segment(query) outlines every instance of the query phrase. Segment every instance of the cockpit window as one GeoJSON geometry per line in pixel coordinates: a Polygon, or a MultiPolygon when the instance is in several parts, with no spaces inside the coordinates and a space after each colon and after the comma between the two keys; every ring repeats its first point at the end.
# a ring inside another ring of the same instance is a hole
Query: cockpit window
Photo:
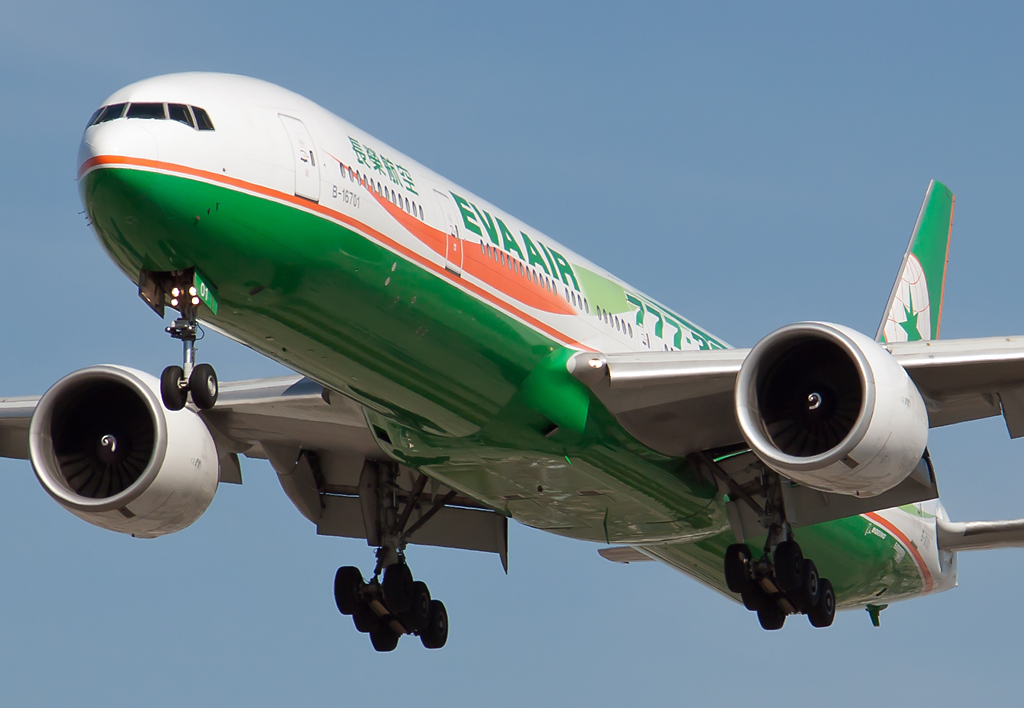
{"type": "Polygon", "coordinates": [[[103,107],[94,113],[89,125],[92,125],[113,120],[122,116],[127,103],[119,103],[110,105],[103,107]]]}
{"type": "Polygon", "coordinates": [[[166,119],[166,116],[163,103],[131,103],[128,109],[127,118],[157,119],[166,119]]]}
{"type": "Polygon", "coordinates": [[[168,106],[168,114],[170,119],[176,121],[180,122],[195,128],[195,125],[190,111],[188,105],[170,103],[168,106]]]}
{"type": "Polygon", "coordinates": [[[214,130],[214,127],[207,113],[204,109],[193,106],[192,110],[194,114],[197,126],[199,130],[214,130]]]}
{"type": "Polygon", "coordinates": [[[89,126],[113,120],[123,116],[132,119],[157,119],[164,120],[168,119],[185,124],[194,129],[213,131],[214,127],[210,117],[204,109],[197,107],[174,103],[119,103],[105,106],[97,110],[90,119],[89,126]]]}

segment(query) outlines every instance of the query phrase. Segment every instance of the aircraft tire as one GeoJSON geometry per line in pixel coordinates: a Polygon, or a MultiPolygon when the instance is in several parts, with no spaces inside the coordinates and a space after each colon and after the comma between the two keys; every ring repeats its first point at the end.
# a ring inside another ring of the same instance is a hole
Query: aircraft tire
{"type": "Polygon", "coordinates": [[[420,634],[421,642],[426,649],[438,649],[443,647],[446,643],[448,636],[448,618],[446,609],[443,603],[437,600],[431,600],[430,607],[430,618],[427,626],[420,634]]]}
{"type": "Polygon", "coordinates": [[[334,595],[339,612],[344,615],[354,615],[360,605],[359,589],[363,583],[362,575],[357,567],[347,566],[337,569],[334,584],[334,595]]]}
{"type": "Polygon", "coordinates": [[[780,629],[784,626],[786,615],[774,602],[767,602],[757,610],[757,614],[758,620],[762,628],[766,630],[776,630],[780,629]]]}
{"type": "Polygon", "coordinates": [[[404,562],[389,565],[385,570],[382,585],[383,593],[390,611],[396,614],[402,614],[408,611],[413,601],[413,587],[414,583],[412,574],[409,568],[404,562]]]}
{"type": "Polygon", "coordinates": [[[814,607],[808,614],[808,618],[811,625],[818,628],[829,627],[833,622],[836,609],[836,601],[833,586],[829,580],[822,578],[819,583],[819,597],[818,601],[814,607]]]}
{"type": "Polygon", "coordinates": [[[744,606],[747,610],[756,612],[762,607],[768,604],[774,604],[759,586],[752,585],[741,593],[741,598],[744,606]]]}
{"type": "Polygon", "coordinates": [[[380,623],[379,619],[366,603],[360,602],[358,607],[352,616],[355,628],[361,633],[371,633],[380,623]]]}
{"type": "Polygon", "coordinates": [[[803,556],[799,545],[794,541],[789,540],[778,544],[773,553],[773,561],[776,583],[780,591],[788,594],[792,593],[800,588],[803,577],[803,556]]]}
{"type": "Polygon", "coordinates": [[[726,550],[724,561],[725,578],[728,589],[734,593],[741,593],[750,587],[751,582],[746,569],[746,563],[751,557],[750,549],[744,544],[731,544],[726,550]]]}
{"type": "Polygon", "coordinates": [[[182,368],[178,366],[168,366],[162,371],[160,382],[161,397],[164,405],[169,411],[177,411],[183,409],[187,401],[188,392],[179,385],[184,377],[184,373],[182,368]]]}
{"type": "Polygon", "coordinates": [[[408,611],[401,615],[401,621],[409,632],[414,633],[424,630],[429,625],[432,600],[427,585],[421,581],[415,581],[412,587],[412,602],[408,611]]]}
{"type": "Polygon", "coordinates": [[[388,652],[392,651],[397,647],[400,636],[388,624],[382,624],[369,632],[371,642],[374,648],[378,652],[388,652]]]}
{"type": "Polygon", "coordinates": [[[817,604],[820,596],[821,582],[816,566],[812,560],[806,559],[803,562],[802,578],[800,587],[794,595],[794,605],[802,612],[809,614],[817,604]]]}
{"type": "Polygon", "coordinates": [[[189,377],[188,389],[196,406],[202,410],[209,410],[215,406],[219,392],[219,387],[217,378],[214,368],[208,364],[199,364],[194,367],[189,377]]]}

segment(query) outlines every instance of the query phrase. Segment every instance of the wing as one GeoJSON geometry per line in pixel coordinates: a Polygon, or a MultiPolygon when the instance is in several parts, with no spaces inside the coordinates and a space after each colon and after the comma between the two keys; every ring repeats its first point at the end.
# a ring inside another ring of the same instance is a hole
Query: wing
{"type": "MultiPolygon", "coordinates": [[[[689,459],[734,500],[728,504],[733,530],[750,537],[760,533],[758,521],[764,500],[757,491],[758,462],[745,444],[736,421],[734,394],[736,378],[749,350],[733,350],[612,354],[579,353],[569,363],[570,372],[587,385],[632,436],[658,452],[689,459]]],[[[903,342],[882,344],[905,369],[926,400],[931,428],[1003,414],[1011,437],[1024,436],[1024,337],[903,342]]],[[[884,494],[864,499],[821,492],[789,484],[785,489],[787,511],[794,526],[806,525],[937,497],[938,491],[930,461],[926,459],[904,482],[884,494]]]]}
{"type": "MultiPolygon", "coordinates": [[[[330,394],[312,379],[294,376],[222,383],[216,408],[200,413],[218,447],[221,482],[242,484],[238,455],[270,461],[286,493],[298,510],[316,525],[318,534],[366,539],[376,546],[376,505],[365,505],[367,480],[389,465],[399,502],[409,507],[406,529],[417,529],[409,538],[410,543],[493,552],[498,554],[507,570],[507,518],[438,484],[428,489],[424,478],[413,470],[395,465],[378,445],[370,431],[360,405],[343,396],[330,394]]],[[[0,456],[28,460],[28,429],[39,397],[0,399],[0,456]]]]}
{"type": "Polygon", "coordinates": [[[31,416],[40,397],[24,397],[22,398],[0,398],[0,457],[5,457],[19,459],[28,459],[28,428],[31,416]]]}
{"type": "MultiPolygon", "coordinates": [[[[592,390],[629,433],[651,448],[676,457],[744,442],[735,419],[733,393],[736,377],[750,349],[734,349],[690,352],[650,352],[615,354],[579,353],[569,362],[570,371],[592,390]]],[[[1004,416],[1011,438],[1024,436],[1024,336],[883,343],[910,376],[928,404],[930,428],[1000,415],[1004,416]]]]}
{"type": "Polygon", "coordinates": [[[1024,336],[970,339],[902,342],[884,345],[907,371],[924,397],[928,407],[930,427],[938,427],[1002,414],[1011,438],[1024,437],[1024,336]]]}

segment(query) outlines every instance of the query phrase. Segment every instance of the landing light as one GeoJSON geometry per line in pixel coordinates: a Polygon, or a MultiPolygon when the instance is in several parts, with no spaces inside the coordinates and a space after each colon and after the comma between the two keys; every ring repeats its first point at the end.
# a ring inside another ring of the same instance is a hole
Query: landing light
{"type": "Polygon", "coordinates": [[[192,305],[197,306],[200,304],[200,299],[197,297],[192,297],[191,301],[192,305]]]}
{"type": "Polygon", "coordinates": [[[177,298],[181,293],[180,289],[176,287],[171,288],[171,293],[172,297],[177,298]]]}
{"type": "Polygon", "coordinates": [[[171,306],[173,307],[177,307],[179,302],[177,298],[176,297],[171,299],[171,306]]]}

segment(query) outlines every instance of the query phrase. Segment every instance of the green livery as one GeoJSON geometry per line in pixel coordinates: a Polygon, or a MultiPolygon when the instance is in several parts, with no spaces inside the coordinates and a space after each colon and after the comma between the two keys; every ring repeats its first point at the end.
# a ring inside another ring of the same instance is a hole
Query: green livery
{"type": "MultiPolygon", "coordinates": [[[[721,557],[733,539],[721,494],[686,461],[657,454],[636,442],[583,384],[566,373],[565,362],[574,351],[427,272],[353,230],[299,208],[196,179],[136,169],[97,169],[85,175],[80,187],[101,240],[122,270],[134,280],[141,270],[177,270],[199,264],[220,308],[207,318],[219,328],[262,353],[364,404],[371,429],[387,433],[381,445],[394,457],[526,525],[575,538],[605,543],[626,543],[639,536],[665,539],[646,550],[726,594],[721,557]],[[217,204],[218,208],[197,222],[195,208],[217,204]]],[[[813,552],[835,585],[839,607],[859,606],[881,595],[891,600],[918,595],[926,588],[915,560],[884,532],[884,539],[870,532],[878,526],[860,516],[801,529],[801,544],[813,552]]],[[[606,307],[624,310],[635,298],[597,274],[577,266],[582,284],[606,307]]],[[[649,317],[667,318],[650,302],[631,309],[649,317]]],[[[760,541],[749,545],[760,555],[760,541]]]]}
{"type": "Polygon", "coordinates": [[[938,339],[941,321],[943,295],[954,209],[955,197],[945,185],[933,180],[929,186],[897,277],[876,336],[877,341],[887,342],[938,339]]]}

